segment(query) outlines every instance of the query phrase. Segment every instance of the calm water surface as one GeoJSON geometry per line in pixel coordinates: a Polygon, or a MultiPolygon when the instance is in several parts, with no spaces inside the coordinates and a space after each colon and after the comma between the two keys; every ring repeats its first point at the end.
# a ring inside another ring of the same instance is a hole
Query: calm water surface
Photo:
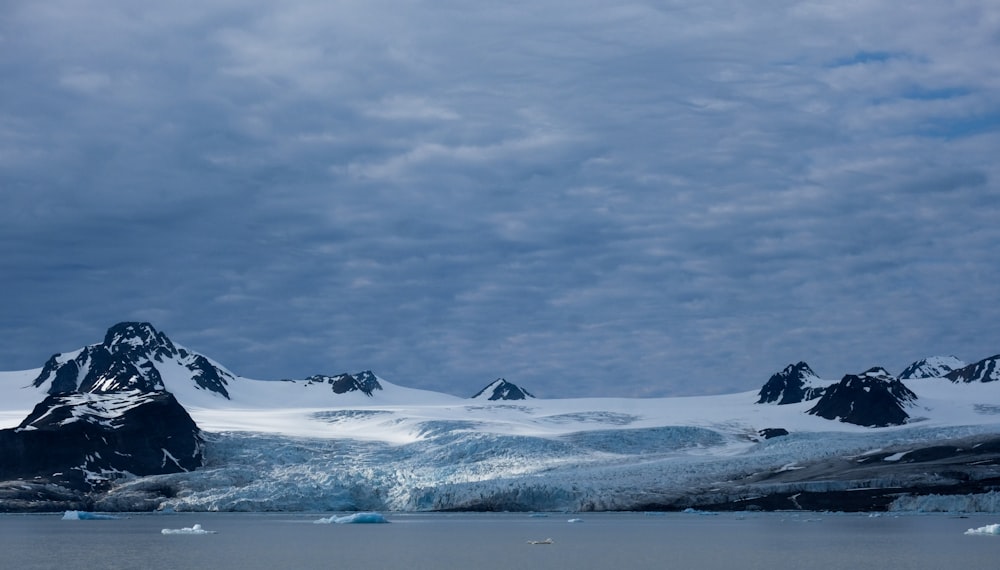
{"type": "Polygon", "coordinates": [[[865,515],[780,513],[699,515],[585,514],[551,514],[543,518],[519,514],[386,514],[391,524],[362,525],[312,524],[324,514],[272,514],[186,513],[171,515],[137,514],[121,520],[63,521],[60,515],[0,515],[0,567],[22,570],[60,568],[149,569],[204,568],[214,570],[261,568],[300,569],[314,568],[440,570],[569,568],[574,569],[772,569],[780,568],[839,569],[1000,569],[1000,536],[965,536],[965,530],[1000,522],[999,515],[975,515],[965,518],[946,515],[908,515],[871,518],[865,515]],[[191,527],[196,523],[218,534],[199,536],[162,535],[161,529],[191,527]],[[529,545],[528,540],[553,539],[552,545],[529,545]]]}

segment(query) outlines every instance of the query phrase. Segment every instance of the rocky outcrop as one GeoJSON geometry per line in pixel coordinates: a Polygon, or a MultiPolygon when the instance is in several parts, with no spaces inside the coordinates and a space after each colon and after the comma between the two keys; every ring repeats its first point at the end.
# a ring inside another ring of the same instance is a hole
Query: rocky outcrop
{"type": "Polygon", "coordinates": [[[363,371],[355,375],[344,373],[335,376],[315,375],[305,379],[306,383],[322,383],[329,384],[333,392],[337,394],[343,394],[351,392],[360,392],[370,397],[373,396],[374,391],[383,389],[376,375],[370,371],[363,371]]]}
{"type": "Polygon", "coordinates": [[[188,471],[201,467],[203,458],[203,440],[199,429],[185,410],[170,393],[164,391],[142,392],[136,390],[113,393],[62,393],[46,397],[16,428],[0,430],[0,480],[37,479],[79,490],[99,489],[110,481],[129,475],[150,475],[188,471]]]}
{"type": "Polygon", "coordinates": [[[785,369],[771,376],[761,389],[759,393],[758,404],[773,403],[780,405],[797,403],[818,398],[824,393],[825,386],[817,385],[822,382],[806,362],[799,362],[795,364],[789,364],[785,369]]]}
{"type": "Polygon", "coordinates": [[[535,397],[526,390],[502,378],[498,378],[474,395],[471,399],[481,399],[490,401],[505,400],[522,400],[535,397]]]}
{"type": "Polygon", "coordinates": [[[960,383],[987,382],[991,382],[1000,380],[1000,354],[998,354],[961,368],[948,373],[944,376],[953,382],[960,383]]]}
{"type": "Polygon", "coordinates": [[[829,387],[814,407],[810,409],[807,413],[834,420],[870,427],[883,427],[893,425],[900,425],[906,422],[910,415],[904,410],[916,400],[916,395],[899,380],[891,376],[884,368],[875,367],[859,375],[846,375],[840,382],[829,387]]]}

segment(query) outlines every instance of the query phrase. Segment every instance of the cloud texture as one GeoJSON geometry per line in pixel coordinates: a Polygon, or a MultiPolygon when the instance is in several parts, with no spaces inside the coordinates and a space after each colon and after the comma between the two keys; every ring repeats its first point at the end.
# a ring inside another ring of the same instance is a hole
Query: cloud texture
{"type": "Polygon", "coordinates": [[[916,358],[950,353],[970,362],[1000,352],[1000,57],[1000,6],[985,0],[954,1],[576,2],[526,2],[374,1],[24,2],[15,0],[0,7],[0,229],[0,370],[35,368],[51,354],[101,340],[104,329],[120,320],[148,320],[181,344],[213,357],[243,376],[277,378],[372,369],[391,382],[468,396],[501,375],[542,396],[700,394],[754,389],[787,363],[805,359],[824,377],[836,378],[879,364],[897,372],[916,358]]]}

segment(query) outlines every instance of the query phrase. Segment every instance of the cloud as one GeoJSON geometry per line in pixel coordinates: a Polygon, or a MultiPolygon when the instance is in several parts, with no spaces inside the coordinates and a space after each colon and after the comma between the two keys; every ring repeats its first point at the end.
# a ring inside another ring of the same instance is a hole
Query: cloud
{"type": "Polygon", "coordinates": [[[998,169],[1000,65],[981,54],[996,52],[1000,11],[988,2],[918,3],[901,10],[896,3],[768,2],[752,5],[721,0],[693,5],[581,3],[572,10],[550,2],[487,4],[293,1],[279,4],[214,0],[169,7],[53,2],[17,5],[0,23],[0,164],[5,206],[0,212],[0,289],[10,302],[1,323],[0,370],[40,366],[51,353],[98,341],[106,327],[121,319],[150,319],[175,340],[251,377],[280,378],[372,368],[390,381],[468,396],[499,375],[546,396],[693,394],[755,389],[775,371],[802,358],[830,378],[880,364],[895,370],[929,354],[952,353],[970,361],[996,353],[998,169]]]}

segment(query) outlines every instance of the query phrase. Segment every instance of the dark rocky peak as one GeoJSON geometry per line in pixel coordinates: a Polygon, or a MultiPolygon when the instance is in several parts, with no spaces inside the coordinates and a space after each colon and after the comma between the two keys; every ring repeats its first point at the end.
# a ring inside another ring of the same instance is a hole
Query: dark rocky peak
{"type": "Polygon", "coordinates": [[[990,382],[1000,380],[1000,354],[987,358],[959,369],[950,372],[944,376],[955,383],[990,382]]]}
{"type": "Polygon", "coordinates": [[[825,387],[817,385],[820,379],[805,361],[794,364],[790,364],[781,371],[772,375],[759,392],[758,404],[769,403],[776,403],[780,405],[797,403],[818,398],[822,395],[825,387]]]}
{"type": "Polygon", "coordinates": [[[376,376],[371,370],[366,370],[354,375],[358,385],[362,391],[371,396],[374,390],[381,390],[383,389],[376,376]]]}
{"type": "Polygon", "coordinates": [[[807,413],[830,419],[870,427],[881,427],[904,424],[909,417],[904,408],[911,407],[918,397],[899,380],[893,377],[883,368],[875,367],[859,375],[845,375],[840,382],[829,387],[814,407],[810,409],[807,413]]]}
{"type": "Polygon", "coordinates": [[[165,334],[155,329],[150,323],[142,322],[120,322],[107,330],[103,344],[112,354],[125,353],[134,358],[141,356],[162,362],[164,358],[176,356],[179,351],[165,334]]]}
{"type": "Polygon", "coordinates": [[[471,399],[482,399],[491,401],[504,400],[523,400],[529,398],[536,398],[532,394],[513,383],[509,382],[503,378],[498,378],[474,395],[471,399]]]}
{"type": "Polygon", "coordinates": [[[38,377],[32,382],[35,387],[47,386],[46,393],[59,394],[74,392],[107,393],[124,390],[156,391],[166,389],[158,366],[177,366],[185,368],[196,388],[214,392],[228,399],[227,383],[234,378],[228,371],[215,365],[205,357],[176,346],[167,336],[148,323],[121,322],[107,330],[103,343],[89,346],[73,353],[55,355],[47,361],[38,377]]]}
{"type": "Polygon", "coordinates": [[[332,391],[337,394],[359,391],[371,397],[374,391],[383,389],[375,374],[370,371],[364,371],[355,375],[344,373],[335,376],[319,375],[315,375],[305,379],[310,383],[323,383],[331,385],[332,391]]]}
{"type": "Polygon", "coordinates": [[[940,378],[955,370],[965,367],[966,363],[954,356],[936,356],[919,360],[910,364],[899,376],[900,380],[930,378],[940,378]]]}

